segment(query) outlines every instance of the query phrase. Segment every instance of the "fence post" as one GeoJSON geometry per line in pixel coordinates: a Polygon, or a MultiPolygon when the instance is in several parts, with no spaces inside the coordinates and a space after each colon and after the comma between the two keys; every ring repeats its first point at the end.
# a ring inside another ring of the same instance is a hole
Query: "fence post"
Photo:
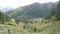
{"type": "Polygon", "coordinates": [[[10,34],[10,29],[8,29],[8,34],[10,34]]]}

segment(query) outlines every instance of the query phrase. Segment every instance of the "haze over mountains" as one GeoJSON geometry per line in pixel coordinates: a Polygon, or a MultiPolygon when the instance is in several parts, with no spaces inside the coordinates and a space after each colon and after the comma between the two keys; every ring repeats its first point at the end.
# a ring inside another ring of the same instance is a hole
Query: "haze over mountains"
{"type": "Polygon", "coordinates": [[[7,12],[13,10],[15,8],[8,7],[4,7],[0,6],[0,10],[3,12],[7,12]]]}

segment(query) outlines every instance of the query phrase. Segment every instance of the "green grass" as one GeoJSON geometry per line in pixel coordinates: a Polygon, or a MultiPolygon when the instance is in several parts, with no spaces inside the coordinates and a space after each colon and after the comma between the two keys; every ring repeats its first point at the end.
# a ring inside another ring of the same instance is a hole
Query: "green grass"
{"type": "MultiPolygon", "coordinates": [[[[60,21],[56,21],[54,22],[46,23],[41,25],[40,28],[42,31],[40,32],[28,32],[27,29],[21,29],[16,26],[7,25],[1,24],[0,25],[1,26],[6,26],[8,30],[9,28],[11,30],[11,34],[60,34],[60,21]]],[[[0,34],[8,34],[8,32],[7,31],[4,31],[0,32],[0,34]]]]}
{"type": "Polygon", "coordinates": [[[0,34],[7,34],[9,33],[5,31],[1,31],[3,32],[0,32],[0,34]]]}

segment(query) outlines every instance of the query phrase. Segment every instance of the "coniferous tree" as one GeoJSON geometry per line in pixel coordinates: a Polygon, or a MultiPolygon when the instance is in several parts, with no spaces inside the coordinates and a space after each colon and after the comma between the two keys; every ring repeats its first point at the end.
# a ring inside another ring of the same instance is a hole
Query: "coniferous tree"
{"type": "Polygon", "coordinates": [[[2,12],[0,10],[0,20],[4,25],[4,16],[2,12]]]}
{"type": "Polygon", "coordinates": [[[57,6],[56,10],[57,9],[56,13],[56,17],[59,21],[60,19],[60,0],[57,5],[57,6]]]}

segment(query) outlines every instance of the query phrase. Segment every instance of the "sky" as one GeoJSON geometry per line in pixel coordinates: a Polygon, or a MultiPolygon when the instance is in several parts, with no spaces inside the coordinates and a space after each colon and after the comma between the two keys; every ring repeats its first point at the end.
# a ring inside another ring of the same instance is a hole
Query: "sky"
{"type": "Polygon", "coordinates": [[[52,2],[50,1],[55,2],[59,0],[0,0],[0,7],[9,7],[16,8],[22,6],[28,5],[34,3],[35,2],[40,2],[41,3],[52,2]]]}

